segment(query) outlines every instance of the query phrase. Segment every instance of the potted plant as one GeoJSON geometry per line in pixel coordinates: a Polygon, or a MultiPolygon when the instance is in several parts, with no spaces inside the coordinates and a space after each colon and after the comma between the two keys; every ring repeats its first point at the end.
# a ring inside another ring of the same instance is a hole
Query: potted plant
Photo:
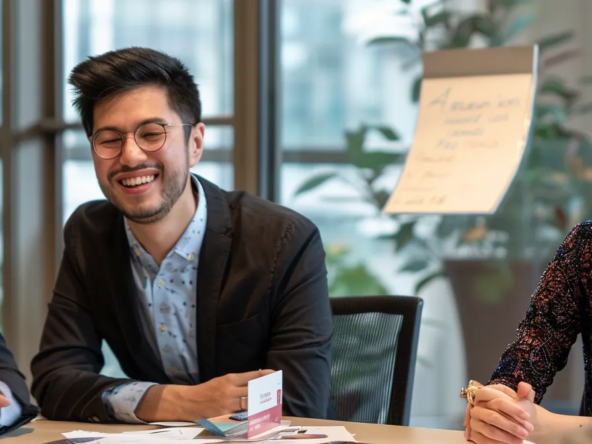
{"type": "MultiPolygon", "coordinates": [[[[515,327],[523,315],[529,299],[544,266],[571,225],[587,217],[592,205],[589,189],[592,178],[592,146],[586,136],[568,128],[568,120],[573,114],[591,111],[590,105],[581,103],[581,95],[578,90],[568,87],[562,79],[548,75],[547,69],[578,55],[562,49],[573,37],[571,31],[544,39],[539,42],[541,64],[529,155],[498,211],[493,216],[447,216],[439,218],[432,235],[422,235],[418,227],[427,220],[424,216],[394,215],[395,231],[383,237],[393,241],[395,253],[408,259],[399,271],[417,274],[416,294],[435,278],[445,275],[451,279],[462,322],[468,359],[469,374],[476,378],[487,379],[505,345],[513,338],[515,327]],[[499,331],[500,335],[475,335],[474,331],[499,331]]],[[[404,62],[409,66],[421,62],[421,52],[427,49],[467,48],[477,35],[486,46],[503,46],[530,24],[530,14],[520,13],[521,0],[490,0],[483,12],[466,16],[449,8],[448,2],[443,0],[421,10],[416,40],[394,36],[375,36],[368,45],[405,45],[414,49],[414,56],[404,62]]],[[[329,171],[310,178],[300,186],[295,195],[309,192],[329,180],[341,180],[358,191],[360,199],[374,206],[378,215],[392,190],[384,190],[378,185],[383,174],[394,174],[387,168],[404,163],[404,154],[369,149],[365,146],[368,132],[376,132],[389,141],[399,140],[397,132],[390,127],[364,124],[355,130],[346,132],[346,150],[356,170],[357,180],[345,177],[338,171],[329,171]]],[[[418,77],[410,92],[413,101],[418,101],[421,81],[418,77]]],[[[410,6],[412,1],[399,0],[403,5],[410,6]]]]}

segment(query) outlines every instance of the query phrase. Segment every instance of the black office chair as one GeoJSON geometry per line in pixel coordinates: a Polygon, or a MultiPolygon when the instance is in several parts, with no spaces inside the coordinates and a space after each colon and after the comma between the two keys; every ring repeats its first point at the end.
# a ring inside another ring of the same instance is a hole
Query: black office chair
{"type": "Polygon", "coordinates": [[[332,396],[338,420],[349,421],[408,426],[409,419],[420,323],[423,300],[416,297],[388,296],[348,297],[331,299],[335,329],[333,341],[332,366],[332,396]]]}

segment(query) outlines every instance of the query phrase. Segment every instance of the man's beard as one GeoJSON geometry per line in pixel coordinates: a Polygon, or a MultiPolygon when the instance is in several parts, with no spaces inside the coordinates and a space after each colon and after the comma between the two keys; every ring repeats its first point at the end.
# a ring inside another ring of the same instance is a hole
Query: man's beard
{"type": "MultiPolygon", "coordinates": [[[[124,204],[118,198],[114,190],[115,185],[103,186],[100,182],[99,184],[104,194],[109,201],[122,212],[127,219],[133,222],[141,224],[149,224],[157,222],[167,216],[182,194],[186,186],[189,174],[189,168],[184,168],[176,172],[173,172],[169,175],[163,172],[163,168],[159,167],[159,175],[161,179],[162,186],[161,197],[161,204],[154,208],[134,209],[126,208],[124,204]]],[[[140,170],[148,167],[143,165],[133,169],[121,170],[124,172],[140,170]]]]}

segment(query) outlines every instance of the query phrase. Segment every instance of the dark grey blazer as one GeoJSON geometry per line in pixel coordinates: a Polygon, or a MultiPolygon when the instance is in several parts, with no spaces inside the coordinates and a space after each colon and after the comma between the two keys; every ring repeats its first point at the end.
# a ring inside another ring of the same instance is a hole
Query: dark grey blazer
{"type": "MultiPolygon", "coordinates": [[[[199,176],[208,202],[207,230],[200,253],[197,296],[197,347],[201,382],[227,374],[269,368],[284,371],[284,415],[323,418],[327,415],[330,393],[331,342],[333,327],[328,294],[324,251],[318,229],[307,219],[287,209],[244,192],[226,192],[199,176]]],[[[65,227],[65,249],[42,337],[40,351],[32,363],[33,382],[32,392],[48,419],[109,422],[109,418],[101,397],[104,390],[131,380],[111,378],[98,374],[104,363],[100,344],[104,338],[113,350],[124,372],[133,380],[170,384],[156,352],[150,345],[140,325],[139,313],[122,213],[107,201],[96,201],[81,205],[70,218],[65,227]]]]}

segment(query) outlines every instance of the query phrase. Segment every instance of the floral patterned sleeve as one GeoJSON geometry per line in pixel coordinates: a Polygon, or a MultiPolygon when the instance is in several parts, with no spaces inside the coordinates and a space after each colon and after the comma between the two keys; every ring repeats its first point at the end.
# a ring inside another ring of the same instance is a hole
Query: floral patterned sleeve
{"type": "Polygon", "coordinates": [[[489,384],[503,384],[515,390],[519,382],[524,381],[530,383],[536,392],[536,402],[540,403],[547,388],[552,384],[555,374],[565,367],[570,349],[581,330],[581,305],[582,299],[581,288],[586,287],[579,284],[586,279],[581,278],[582,269],[590,266],[592,251],[587,240],[588,226],[583,224],[575,227],[559,248],[554,258],[547,267],[533,296],[525,318],[519,325],[517,337],[503,353],[498,366],[491,378],[489,384]]]}

